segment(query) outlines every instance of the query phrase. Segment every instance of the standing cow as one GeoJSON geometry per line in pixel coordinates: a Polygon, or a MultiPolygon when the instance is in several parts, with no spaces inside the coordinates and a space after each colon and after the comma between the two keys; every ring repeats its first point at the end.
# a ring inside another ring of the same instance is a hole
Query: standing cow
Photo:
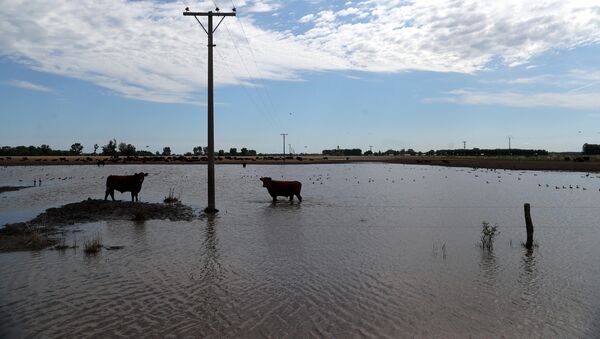
{"type": "Polygon", "coordinates": [[[279,181],[273,180],[269,177],[263,177],[259,179],[263,182],[263,187],[266,187],[269,193],[273,197],[273,202],[277,202],[277,196],[289,197],[289,200],[292,201],[294,196],[295,195],[301,203],[302,199],[300,193],[302,184],[297,181],[279,181]]]}
{"type": "Polygon", "coordinates": [[[138,193],[140,192],[144,177],[149,174],[141,172],[133,175],[125,176],[119,176],[111,175],[107,177],[106,184],[105,200],[107,200],[108,195],[110,195],[114,202],[114,191],[116,190],[122,193],[130,191],[131,193],[132,201],[139,201],[138,197],[138,193]]]}

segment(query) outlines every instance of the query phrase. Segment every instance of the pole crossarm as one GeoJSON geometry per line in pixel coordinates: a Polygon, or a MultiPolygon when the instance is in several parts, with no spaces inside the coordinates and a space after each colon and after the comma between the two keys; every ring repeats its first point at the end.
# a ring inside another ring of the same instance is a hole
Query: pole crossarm
{"type": "Polygon", "coordinates": [[[236,13],[234,12],[214,12],[211,11],[207,12],[183,12],[183,15],[186,16],[236,16],[236,13]]]}

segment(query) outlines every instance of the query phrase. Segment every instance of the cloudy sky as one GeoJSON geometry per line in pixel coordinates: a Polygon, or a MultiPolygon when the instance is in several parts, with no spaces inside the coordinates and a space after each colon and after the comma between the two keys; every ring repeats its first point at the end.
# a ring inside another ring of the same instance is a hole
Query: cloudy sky
{"type": "Polygon", "coordinates": [[[90,152],[94,143],[104,145],[112,138],[154,151],[169,145],[174,151],[184,153],[199,145],[206,145],[206,35],[194,18],[181,16],[185,6],[194,11],[237,8],[238,17],[227,17],[215,34],[216,149],[248,147],[263,152],[281,151],[281,133],[289,133],[287,140],[296,152],[318,152],[325,148],[343,147],[381,150],[407,148],[422,150],[462,147],[462,140],[470,147],[490,148],[507,147],[509,135],[514,147],[566,151],[579,150],[585,141],[600,144],[600,1],[556,1],[378,0],[356,1],[295,0],[136,1],[114,0],[76,1],[59,0],[45,1],[0,0],[0,145],[48,145],[62,150],[79,141],[90,152]]]}

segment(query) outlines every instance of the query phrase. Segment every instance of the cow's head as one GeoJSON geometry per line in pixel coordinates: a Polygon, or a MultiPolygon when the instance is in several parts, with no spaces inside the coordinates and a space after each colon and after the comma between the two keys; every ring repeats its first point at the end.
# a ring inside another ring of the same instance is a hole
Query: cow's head
{"type": "Polygon", "coordinates": [[[135,180],[141,184],[143,183],[145,175],[146,176],[148,176],[148,173],[141,172],[139,173],[134,174],[134,178],[137,179],[135,180]]]}
{"type": "Polygon", "coordinates": [[[263,183],[263,187],[267,187],[267,183],[268,184],[270,183],[272,179],[269,177],[261,177],[260,179],[263,183]]]}

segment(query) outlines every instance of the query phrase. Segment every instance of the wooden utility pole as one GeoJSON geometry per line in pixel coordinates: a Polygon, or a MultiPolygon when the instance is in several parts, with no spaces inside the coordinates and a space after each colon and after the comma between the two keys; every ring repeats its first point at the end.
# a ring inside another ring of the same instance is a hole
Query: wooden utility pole
{"type": "Polygon", "coordinates": [[[214,122],[213,79],[213,49],[216,45],[213,44],[213,35],[226,16],[235,16],[236,14],[235,7],[231,12],[225,13],[221,13],[217,7],[215,12],[211,11],[205,12],[190,12],[187,7],[186,10],[183,14],[185,16],[192,16],[196,19],[208,36],[208,97],[207,101],[208,107],[208,206],[204,209],[205,213],[217,213],[218,211],[215,206],[215,183],[214,160],[214,122]],[[208,19],[208,29],[205,28],[198,18],[198,16],[202,17],[206,16],[208,19]],[[213,17],[221,17],[221,19],[213,30],[213,17]]]}

